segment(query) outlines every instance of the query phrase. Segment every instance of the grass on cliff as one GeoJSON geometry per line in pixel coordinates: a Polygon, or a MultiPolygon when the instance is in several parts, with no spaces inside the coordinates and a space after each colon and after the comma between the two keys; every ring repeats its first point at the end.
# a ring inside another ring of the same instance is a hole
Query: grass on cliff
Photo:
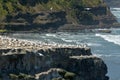
{"type": "MultiPolygon", "coordinates": [[[[8,18],[8,16],[11,16],[13,18],[20,13],[24,14],[29,13],[32,15],[32,14],[39,13],[41,11],[65,11],[67,15],[67,20],[70,20],[70,22],[72,21],[73,23],[84,24],[92,24],[90,23],[95,21],[92,19],[96,16],[95,15],[89,11],[86,11],[85,7],[93,7],[104,6],[104,4],[103,0],[0,0],[0,21],[2,22],[6,22],[7,24],[7,20],[9,23],[8,18]]],[[[0,27],[1,29],[1,25],[0,27]]]]}
{"type": "Polygon", "coordinates": [[[13,74],[9,74],[9,78],[12,80],[35,80],[34,76],[29,75],[21,73],[19,75],[13,74]]]}
{"type": "Polygon", "coordinates": [[[103,5],[103,1],[101,0],[82,0],[83,5],[87,7],[94,7],[98,6],[103,5]]]}
{"type": "Polygon", "coordinates": [[[14,14],[18,11],[20,11],[27,12],[27,11],[31,12],[43,10],[50,10],[52,8],[54,10],[66,10],[73,9],[77,6],[88,7],[93,7],[98,6],[102,4],[102,0],[33,0],[35,1],[29,0],[30,1],[24,0],[25,1],[19,0],[0,0],[0,18],[5,18],[6,16],[7,15],[14,14]]]}
{"type": "MultiPolygon", "coordinates": [[[[70,80],[74,80],[74,77],[77,75],[74,73],[63,70],[58,71],[58,73],[65,79],[70,80]]],[[[56,78],[56,80],[57,80],[57,79],[56,78]]]]}

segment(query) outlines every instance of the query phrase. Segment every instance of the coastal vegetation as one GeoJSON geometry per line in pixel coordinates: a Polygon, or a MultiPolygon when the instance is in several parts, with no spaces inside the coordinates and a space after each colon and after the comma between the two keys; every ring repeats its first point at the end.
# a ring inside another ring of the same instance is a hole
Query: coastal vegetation
{"type": "Polygon", "coordinates": [[[16,12],[23,11],[21,12],[28,13],[26,12],[34,13],[35,10],[35,12],[37,11],[50,10],[51,7],[52,9],[57,11],[62,10],[68,10],[70,9],[75,10],[79,8],[81,12],[82,11],[85,10],[82,8],[87,7],[93,7],[102,6],[104,5],[102,1],[103,0],[96,0],[92,1],[86,0],[33,0],[35,1],[29,0],[23,0],[25,1],[21,0],[1,0],[0,3],[0,13],[1,11],[0,16],[0,18],[4,18],[8,15],[16,14],[16,12]]]}
{"type": "Polygon", "coordinates": [[[9,74],[9,78],[12,80],[35,80],[34,77],[34,76],[29,75],[21,73],[19,75],[13,74],[9,74]]]}
{"type": "MultiPolygon", "coordinates": [[[[99,25],[100,23],[100,21],[104,21],[103,23],[103,24],[110,23],[115,21],[113,17],[112,16],[112,21],[111,19],[105,19],[109,21],[105,21],[102,19],[107,17],[106,16],[106,15],[110,15],[110,13],[108,8],[104,2],[103,0],[92,0],[94,1],[86,0],[23,0],[1,0],[0,3],[0,26],[1,24],[0,29],[2,29],[9,30],[9,32],[11,28],[12,30],[11,26],[15,26],[15,27],[20,25],[25,26],[31,25],[32,27],[35,26],[39,26],[40,28],[40,25],[45,24],[46,27],[50,22],[50,24],[52,23],[51,27],[53,24],[58,27],[59,26],[67,23],[87,25],[99,25]],[[40,17],[41,15],[42,14],[44,14],[48,13],[48,11],[50,15],[48,17],[47,15],[42,17],[40,17]],[[56,12],[65,12],[65,14],[63,14],[59,13],[62,15],[56,15],[56,12]],[[41,13],[40,15],[40,12],[43,12],[41,13]],[[37,17],[35,16],[38,15],[37,17]],[[52,12],[52,16],[51,14],[52,12]],[[48,23],[47,25],[46,24],[47,23],[48,23]],[[43,18],[44,17],[46,18],[43,18]],[[63,19],[60,19],[61,18],[63,19]],[[59,21],[61,22],[58,22],[59,21]]],[[[20,30],[18,26],[17,28],[20,30]]],[[[111,16],[109,16],[109,17],[110,18],[111,16]]]]}

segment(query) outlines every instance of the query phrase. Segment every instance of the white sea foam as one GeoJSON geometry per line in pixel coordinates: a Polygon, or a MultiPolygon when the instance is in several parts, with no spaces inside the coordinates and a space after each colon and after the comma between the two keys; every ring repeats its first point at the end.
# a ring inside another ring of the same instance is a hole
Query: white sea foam
{"type": "Polygon", "coordinates": [[[65,42],[76,42],[74,40],[70,40],[65,38],[61,38],[61,40],[63,40],[65,42]]]}
{"type": "Polygon", "coordinates": [[[102,54],[93,54],[93,56],[100,57],[102,57],[102,54]]]}
{"type": "Polygon", "coordinates": [[[103,46],[101,44],[95,43],[85,43],[89,46],[103,46]]]}
{"type": "Polygon", "coordinates": [[[106,35],[100,34],[96,34],[96,36],[100,37],[109,42],[113,42],[115,44],[120,45],[120,35],[112,35],[108,34],[106,35]]]}
{"type": "Polygon", "coordinates": [[[120,11],[120,8],[111,8],[112,11],[120,11]]]}
{"type": "Polygon", "coordinates": [[[93,54],[93,56],[100,57],[105,57],[109,58],[114,57],[120,57],[120,54],[107,54],[109,55],[105,54],[93,54]]]}
{"type": "Polygon", "coordinates": [[[116,16],[116,17],[119,23],[120,21],[120,8],[112,8],[110,9],[113,15],[116,16]]]}
{"type": "Polygon", "coordinates": [[[51,37],[56,37],[56,35],[54,34],[49,34],[51,33],[45,35],[51,37]]]}
{"type": "Polygon", "coordinates": [[[118,18],[120,18],[120,11],[112,11],[113,14],[118,18]]]}

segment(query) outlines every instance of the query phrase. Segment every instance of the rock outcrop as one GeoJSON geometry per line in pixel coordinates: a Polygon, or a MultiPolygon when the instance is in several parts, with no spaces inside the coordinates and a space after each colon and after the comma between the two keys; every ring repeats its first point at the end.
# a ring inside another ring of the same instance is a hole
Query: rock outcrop
{"type": "Polygon", "coordinates": [[[39,43],[34,43],[34,46],[32,42],[16,39],[5,37],[1,36],[0,39],[1,44],[0,47],[0,78],[3,80],[106,80],[110,79],[106,76],[107,72],[107,67],[105,63],[99,58],[96,57],[91,54],[91,52],[90,48],[83,46],[85,47],[77,46],[66,46],[59,46],[59,44],[55,45],[42,43],[38,46],[37,44],[39,43]],[[20,44],[22,43],[23,44],[18,47],[16,44],[20,44]],[[28,47],[28,45],[31,46],[32,46],[32,48],[28,47]],[[10,44],[14,46],[12,46],[8,45],[10,44]],[[23,45],[26,44],[28,44],[27,45],[23,45]]]}
{"type": "Polygon", "coordinates": [[[69,57],[75,55],[73,56],[87,55],[91,55],[89,48],[88,50],[77,48],[56,48],[54,49],[43,50],[41,49],[42,50],[32,51],[24,51],[24,54],[23,51],[21,49],[15,50],[16,49],[12,50],[8,49],[4,50],[0,50],[0,52],[4,53],[5,54],[1,55],[1,62],[0,60],[1,65],[0,68],[2,73],[7,72],[14,72],[14,71],[16,72],[17,70],[21,72],[25,72],[36,73],[36,71],[41,71],[48,70],[48,69],[53,67],[68,66],[67,64],[69,59],[69,57]],[[65,64],[62,63],[64,63],[63,61],[65,60],[65,64]],[[12,53],[14,54],[9,54],[12,53]],[[64,60],[62,60],[63,58],[64,60]]]}
{"type": "Polygon", "coordinates": [[[69,59],[71,60],[67,63],[69,63],[66,70],[68,71],[65,71],[61,69],[62,70],[58,69],[51,69],[46,72],[38,74],[36,74],[36,78],[40,80],[48,80],[50,79],[51,80],[55,78],[58,80],[60,79],[58,78],[61,78],[67,80],[67,79],[74,80],[109,80],[107,79],[109,78],[104,75],[108,72],[106,72],[106,67],[102,60],[101,59],[93,57],[82,57],[80,55],[78,60],[75,56],[74,59],[69,59]],[[40,78],[44,76],[44,79],[40,78]],[[54,75],[52,76],[49,75],[54,75]],[[49,79],[47,78],[49,77],[49,79]]]}
{"type": "MultiPolygon", "coordinates": [[[[90,48],[84,47],[75,46],[69,47],[71,46],[58,47],[58,45],[54,46],[50,45],[48,45],[50,47],[46,47],[44,46],[48,46],[43,44],[40,45],[44,47],[43,48],[39,47],[35,45],[29,44],[29,46],[38,47],[36,48],[30,48],[26,47],[26,48],[22,46],[18,48],[11,47],[7,48],[3,45],[4,46],[0,48],[0,76],[2,80],[106,80],[110,79],[106,76],[107,72],[107,67],[105,63],[99,58],[96,57],[91,54],[91,52],[90,48]]],[[[24,43],[24,44],[28,42],[23,41],[24,43]]],[[[6,40],[9,39],[11,38],[6,38],[6,40]]],[[[13,39],[12,39],[13,41],[15,40],[13,39]]],[[[14,44],[14,43],[15,42],[11,43],[14,44]]],[[[16,40],[19,41],[21,40],[16,40]]],[[[2,42],[2,39],[1,40],[2,42]]]]}
{"type": "MultiPolygon", "coordinates": [[[[72,48],[70,51],[67,47],[65,50],[65,51],[63,49],[63,51],[58,49],[54,50],[54,48],[52,52],[49,51],[49,50],[45,52],[30,52],[26,51],[26,54],[20,54],[2,55],[0,57],[0,73],[5,74],[10,74],[27,73],[25,74],[35,75],[35,79],[38,80],[51,80],[55,78],[59,80],[59,78],[65,79],[66,80],[72,77],[74,79],[69,79],[72,80],[104,80],[108,80],[108,77],[106,77],[107,69],[107,68],[104,62],[99,58],[93,56],[88,53],[88,54],[83,55],[79,54],[72,54],[72,48]],[[60,70],[62,70],[63,69],[68,71],[61,73],[63,74],[60,74],[60,70]],[[68,77],[65,77],[67,76],[67,72],[70,72],[71,74],[68,73],[68,77]],[[52,68],[56,68],[57,69],[52,69],[52,68]],[[65,52],[66,51],[66,53],[63,52],[65,52]],[[64,77],[63,75],[64,73],[64,77]],[[73,75],[74,73],[74,77],[73,75]],[[66,75],[65,74],[66,72],[66,75]]],[[[83,49],[83,54],[84,54],[85,51],[83,49]]],[[[80,49],[79,52],[81,51],[80,49]]],[[[74,49],[73,51],[75,51],[74,49]]]]}

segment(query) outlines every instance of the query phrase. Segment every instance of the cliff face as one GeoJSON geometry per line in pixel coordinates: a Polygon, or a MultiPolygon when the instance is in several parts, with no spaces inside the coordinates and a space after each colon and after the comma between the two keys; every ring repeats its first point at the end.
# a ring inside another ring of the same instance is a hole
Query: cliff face
{"type": "Polygon", "coordinates": [[[74,56],[85,55],[91,55],[90,50],[91,49],[71,48],[54,48],[52,49],[42,50],[30,51],[19,49],[1,49],[0,52],[2,53],[6,53],[2,55],[1,56],[1,62],[0,62],[1,64],[0,69],[3,70],[3,72],[1,71],[3,74],[4,70],[6,71],[4,72],[8,72],[17,71],[17,70],[21,72],[25,72],[36,73],[36,71],[43,71],[48,70],[48,69],[53,67],[68,66],[67,63],[70,61],[68,61],[69,56],[73,56],[74,54],[74,56]],[[64,61],[65,60],[65,66],[63,63],[62,65],[62,61],[64,64],[64,61]],[[24,50],[24,54],[23,52],[24,50]],[[63,59],[64,59],[64,60],[61,60],[63,59]],[[5,65],[2,65],[3,64],[5,65]]]}
{"type": "Polygon", "coordinates": [[[104,62],[99,58],[92,56],[90,49],[84,48],[52,48],[54,49],[50,49],[42,50],[44,49],[33,51],[35,50],[30,51],[32,50],[13,49],[1,49],[0,52],[3,53],[5,53],[0,56],[0,68],[1,78],[7,80],[45,80],[62,80],[62,79],[66,80],[70,79],[68,80],[108,80],[108,77],[106,76],[107,70],[107,68],[104,62]],[[27,75],[23,75],[24,74],[17,75],[20,73],[29,74],[27,75]],[[29,75],[35,75],[31,77],[29,75]],[[27,76],[28,79],[26,79],[26,76],[27,76]],[[24,52],[24,53],[21,52],[25,51],[24,52]],[[22,79],[21,77],[22,76],[22,79]]]}
{"type": "MultiPolygon", "coordinates": [[[[1,25],[0,29],[8,31],[50,31],[62,29],[64,30],[65,29],[60,27],[66,24],[69,24],[73,27],[70,28],[75,28],[77,31],[77,28],[78,26],[80,30],[81,29],[81,25],[83,29],[84,28],[91,26],[96,26],[103,27],[112,25],[116,20],[114,16],[111,13],[109,9],[106,5],[103,0],[95,0],[91,2],[92,1],[86,0],[70,0],[68,1],[64,0],[60,1],[52,0],[23,0],[19,0],[7,1],[1,0],[0,3],[0,9],[1,13],[0,17],[1,25]],[[77,27],[75,27],[76,25],[77,27]]],[[[69,29],[68,25],[65,28],[69,29]]]]}

